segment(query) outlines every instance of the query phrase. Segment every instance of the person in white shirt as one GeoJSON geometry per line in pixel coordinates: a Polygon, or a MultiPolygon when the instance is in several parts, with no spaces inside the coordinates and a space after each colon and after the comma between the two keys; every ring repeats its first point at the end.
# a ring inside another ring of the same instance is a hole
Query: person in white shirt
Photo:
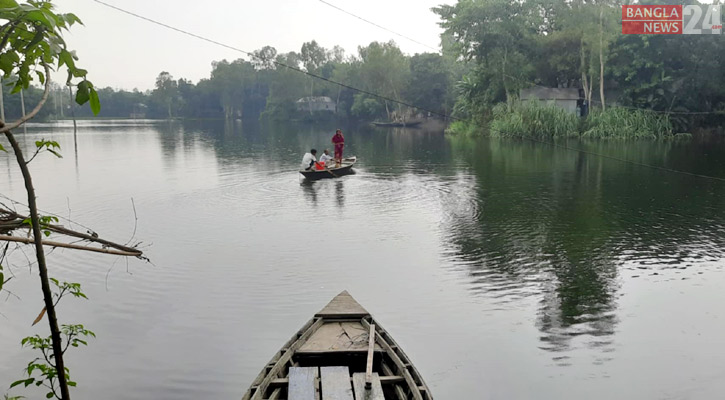
{"type": "Polygon", "coordinates": [[[316,149],[311,149],[309,153],[306,153],[303,157],[302,163],[301,164],[301,168],[304,170],[311,170],[317,160],[316,157],[316,153],[317,153],[316,149]]]}
{"type": "Polygon", "coordinates": [[[325,165],[329,164],[329,161],[334,160],[334,158],[333,156],[329,154],[329,150],[327,149],[325,149],[319,160],[319,161],[325,165]]]}

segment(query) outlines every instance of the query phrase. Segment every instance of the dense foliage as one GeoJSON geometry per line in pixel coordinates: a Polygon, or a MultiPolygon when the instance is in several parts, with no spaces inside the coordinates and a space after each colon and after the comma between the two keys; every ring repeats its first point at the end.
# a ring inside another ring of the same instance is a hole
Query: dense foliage
{"type": "MultiPolygon", "coordinates": [[[[721,128],[725,119],[725,60],[718,55],[725,53],[725,39],[711,35],[621,35],[621,1],[461,0],[454,5],[442,5],[432,10],[440,16],[444,32],[441,37],[442,53],[404,55],[394,42],[375,42],[359,47],[356,55],[347,55],[339,46],[324,48],[314,41],[304,43],[298,52],[281,53],[267,45],[246,58],[213,62],[210,77],[195,82],[174,77],[173,71],[161,72],[156,80],[155,89],[146,92],[100,89],[99,94],[104,100],[103,117],[206,118],[289,120],[352,119],[363,120],[406,118],[422,112],[329,82],[334,81],[441,114],[451,114],[466,122],[457,122],[450,131],[489,132],[496,104],[504,104],[508,113],[517,109],[519,90],[537,85],[555,88],[582,88],[591,110],[625,107],[609,115],[639,120],[655,130],[659,120],[635,109],[652,110],[668,114],[668,124],[673,132],[689,132],[699,129],[721,128]],[[301,98],[327,96],[338,113],[307,111],[296,102],[301,98]],[[305,75],[302,70],[323,79],[305,75]]],[[[41,116],[70,116],[68,93],[59,87],[41,116]]],[[[19,115],[19,96],[5,96],[8,115],[19,115]]],[[[41,95],[31,87],[26,90],[26,98],[36,98],[41,95]]],[[[640,129],[638,133],[617,136],[650,136],[650,131],[640,129]]],[[[76,108],[75,114],[82,117],[90,114],[88,109],[76,108]]],[[[504,116],[499,110],[498,119],[514,120],[517,116],[504,116]]],[[[589,137],[604,134],[587,128],[589,137]]]]}
{"type": "MultiPolygon", "coordinates": [[[[458,117],[483,125],[490,120],[496,104],[505,103],[512,107],[520,89],[537,85],[558,88],[582,88],[593,108],[607,109],[610,105],[678,113],[671,116],[671,121],[679,131],[705,127],[721,127],[725,121],[725,60],[720,55],[725,53],[725,41],[720,35],[621,35],[621,1],[559,0],[460,0],[456,5],[442,5],[432,10],[441,17],[441,25],[445,30],[444,51],[469,65],[468,71],[458,84],[458,97],[455,109],[458,117]],[[685,114],[689,112],[709,112],[709,114],[685,114]]],[[[636,118],[653,120],[648,115],[634,112],[636,118]]],[[[629,113],[620,109],[612,121],[629,113]]],[[[598,136],[601,132],[590,128],[587,135],[598,136]]],[[[466,131],[466,123],[459,123],[455,128],[466,131]]],[[[646,4],[679,2],[654,0],[646,4]]],[[[684,3],[699,4],[693,0],[688,0],[684,3]]]]}

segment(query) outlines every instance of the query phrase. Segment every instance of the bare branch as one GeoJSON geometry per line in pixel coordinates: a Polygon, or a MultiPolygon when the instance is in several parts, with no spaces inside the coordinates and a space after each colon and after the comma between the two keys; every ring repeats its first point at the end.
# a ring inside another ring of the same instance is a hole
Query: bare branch
{"type": "MultiPolygon", "coordinates": [[[[59,247],[108,254],[135,257],[141,257],[143,253],[140,251],[129,252],[129,251],[114,250],[87,246],[76,245],[60,242],[43,240],[42,243],[45,246],[59,247]]],[[[6,241],[30,244],[34,243],[34,238],[24,238],[12,236],[0,236],[0,241],[6,241]]]]}

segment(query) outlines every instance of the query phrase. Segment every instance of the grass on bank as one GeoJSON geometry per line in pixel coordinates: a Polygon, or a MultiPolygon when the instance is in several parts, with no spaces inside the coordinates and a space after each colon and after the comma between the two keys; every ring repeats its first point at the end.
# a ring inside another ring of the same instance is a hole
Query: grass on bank
{"type": "Polygon", "coordinates": [[[579,137],[584,138],[648,139],[675,138],[672,123],[667,115],[643,110],[634,110],[617,107],[611,107],[604,111],[594,110],[585,118],[581,118],[556,106],[530,101],[516,104],[509,111],[505,104],[497,104],[492,111],[492,117],[485,130],[476,121],[454,121],[447,130],[447,134],[466,136],[479,136],[485,134],[495,137],[565,138],[579,137]]]}

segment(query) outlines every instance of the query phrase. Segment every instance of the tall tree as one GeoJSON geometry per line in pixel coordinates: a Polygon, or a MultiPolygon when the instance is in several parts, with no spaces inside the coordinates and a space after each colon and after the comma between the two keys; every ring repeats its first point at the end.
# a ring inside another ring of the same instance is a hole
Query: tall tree
{"type": "Polygon", "coordinates": [[[163,104],[167,111],[169,119],[173,118],[172,110],[172,106],[175,106],[178,102],[178,85],[171,74],[163,70],[156,79],[155,85],[155,89],[153,92],[153,96],[162,104],[163,104]]]}

